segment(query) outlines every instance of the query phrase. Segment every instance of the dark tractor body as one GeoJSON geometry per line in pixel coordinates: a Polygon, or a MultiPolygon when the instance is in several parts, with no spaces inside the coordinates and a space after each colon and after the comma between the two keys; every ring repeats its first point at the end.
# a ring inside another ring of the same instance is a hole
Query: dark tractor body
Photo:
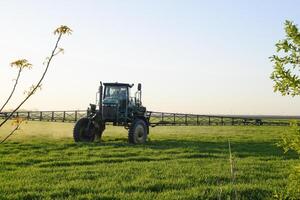
{"type": "Polygon", "coordinates": [[[141,84],[138,84],[138,89],[134,96],[135,97],[130,97],[130,90],[133,86],[133,84],[119,83],[104,83],[103,86],[101,82],[100,83],[99,92],[97,93],[98,101],[98,110],[96,104],[90,104],[88,111],[87,117],[79,119],[75,125],[73,133],[74,139],[77,142],[91,142],[97,139],[100,139],[107,123],[113,124],[115,126],[124,126],[128,131],[128,139],[129,143],[145,143],[149,132],[149,116],[146,115],[146,108],[142,106],[141,97],[142,93],[141,88],[141,84]]]}

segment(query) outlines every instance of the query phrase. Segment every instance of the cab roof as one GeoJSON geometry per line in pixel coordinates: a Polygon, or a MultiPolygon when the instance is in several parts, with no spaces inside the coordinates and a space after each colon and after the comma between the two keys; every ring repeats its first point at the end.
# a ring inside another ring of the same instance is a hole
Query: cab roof
{"type": "Polygon", "coordinates": [[[106,86],[122,86],[129,87],[129,88],[133,87],[134,84],[122,83],[114,82],[116,83],[103,83],[105,87],[106,86]]]}

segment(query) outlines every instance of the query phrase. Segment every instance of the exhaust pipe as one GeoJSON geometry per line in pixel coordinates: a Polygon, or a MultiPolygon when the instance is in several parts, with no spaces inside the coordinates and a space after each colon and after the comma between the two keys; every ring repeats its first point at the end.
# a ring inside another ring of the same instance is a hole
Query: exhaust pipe
{"type": "Polygon", "coordinates": [[[102,120],[103,118],[103,109],[102,106],[103,108],[102,103],[103,97],[102,99],[103,95],[103,86],[101,81],[100,80],[99,95],[99,103],[98,107],[99,105],[99,110],[101,118],[102,120]]]}

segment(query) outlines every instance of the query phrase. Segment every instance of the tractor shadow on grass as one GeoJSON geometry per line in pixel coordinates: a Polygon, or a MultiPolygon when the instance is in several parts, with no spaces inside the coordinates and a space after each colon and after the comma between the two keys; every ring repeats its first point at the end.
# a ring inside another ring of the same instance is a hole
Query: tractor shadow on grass
{"type": "MultiPolygon", "coordinates": [[[[220,141],[216,142],[202,141],[180,140],[174,140],[169,139],[165,140],[158,140],[152,141],[143,146],[143,148],[147,148],[164,150],[171,149],[181,149],[189,151],[205,153],[224,154],[228,154],[228,142],[222,142],[220,141]]],[[[231,149],[232,153],[241,158],[246,157],[280,157],[284,159],[298,159],[298,155],[294,152],[284,153],[282,149],[276,145],[274,141],[267,142],[267,141],[258,142],[256,141],[242,141],[240,142],[231,142],[231,149]]]]}
{"type": "MultiPolygon", "coordinates": [[[[215,142],[205,141],[198,141],[178,139],[168,139],[152,140],[142,145],[133,145],[127,143],[127,139],[123,138],[114,138],[114,139],[106,141],[99,143],[89,143],[69,144],[70,146],[85,147],[83,146],[96,147],[109,147],[117,151],[121,148],[123,150],[128,148],[133,149],[141,149],[142,152],[144,148],[145,149],[149,149],[154,151],[158,151],[162,153],[176,154],[180,152],[193,153],[184,157],[187,158],[214,158],[218,158],[228,154],[228,141],[219,141],[215,142]]],[[[298,159],[298,155],[294,152],[290,152],[284,153],[282,149],[276,145],[274,141],[241,141],[237,142],[231,142],[231,147],[232,153],[236,156],[241,158],[252,157],[278,157],[285,160],[290,160],[298,159]]]]}
{"type": "MultiPolygon", "coordinates": [[[[185,158],[196,158],[213,157],[217,158],[228,154],[228,141],[219,141],[215,142],[205,141],[197,141],[178,139],[168,139],[152,140],[142,145],[136,145],[128,144],[126,139],[122,138],[116,138],[114,139],[99,143],[88,143],[70,144],[71,147],[75,145],[78,147],[88,146],[105,147],[109,147],[116,150],[116,151],[121,148],[140,149],[149,149],[163,153],[167,152],[175,154],[179,152],[185,152],[189,153],[193,152],[194,154],[188,156],[185,158]]],[[[241,158],[248,157],[279,157],[286,160],[293,159],[298,159],[298,155],[294,152],[284,153],[280,147],[277,147],[274,141],[263,141],[259,142],[255,141],[241,141],[237,142],[231,142],[231,147],[232,153],[241,158]]]]}

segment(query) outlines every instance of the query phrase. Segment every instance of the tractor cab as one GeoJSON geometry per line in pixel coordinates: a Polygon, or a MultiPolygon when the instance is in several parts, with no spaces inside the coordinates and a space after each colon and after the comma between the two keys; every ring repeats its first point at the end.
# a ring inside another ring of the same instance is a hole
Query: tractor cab
{"type": "Polygon", "coordinates": [[[104,83],[103,98],[102,104],[98,106],[102,108],[102,119],[107,122],[112,122],[116,124],[122,124],[127,123],[129,118],[131,117],[133,112],[139,108],[141,107],[141,86],[139,83],[138,87],[138,91],[136,92],[134,97],[130,97],[130,90],[133,86],[133,84],[121,83],[104,83]]]}
{"type": "Polygon", "coordinates": [[[124,126],[128,131],[128,141],[131,143],[142,143],[146,142],[149,131],[149,117],[147,114],[146,109],[142,104],[141,98],[142,94],[141,88],[141,84],[138,84],[137,90],[132,98],[130,95],[130,90],[133,86],[133,84],[121,83],[104,83],[100,82],[99,90],[97,93],[96,104],[90,104],[90,107],[88,109],[87,116],[80,119],[76,122],[73,133],[74,139],[76,142],[85,141],[93,141],[97,138],[101,138],[102,134],[105,129],[105,124],[109,123],[116,126],[124,126]],[[99,109],[95,108],[97,108],[97,103],[99,109]]]}
{"type": "Polygon", "coordinates": [[[128,84],[114,83],[104,83],[105,88],[104,89],[103,103],[107,104],[114,103],[121,103],[128,102],[129,100],[129,88],[130,88],[133,86],[128,84]]]}
{"type": "Polygon", "coordinates": [[[119,83],[104,83],[104,90],[102,106],[103,106],[103,110],[105,113],[103,116],[104,118],[109,119],[112,117],[117,117],[113,115],[120,113],[119,114],[119,117],[125,117],[126,112],[128,108],[129,98],[129,92],[130,88],[134,85],[119,83]],[[109,113],[112,115],[110,115],[106,112],[111,112],[111,107],[114,107],[114,110],[118,113],[109,113]]]}

